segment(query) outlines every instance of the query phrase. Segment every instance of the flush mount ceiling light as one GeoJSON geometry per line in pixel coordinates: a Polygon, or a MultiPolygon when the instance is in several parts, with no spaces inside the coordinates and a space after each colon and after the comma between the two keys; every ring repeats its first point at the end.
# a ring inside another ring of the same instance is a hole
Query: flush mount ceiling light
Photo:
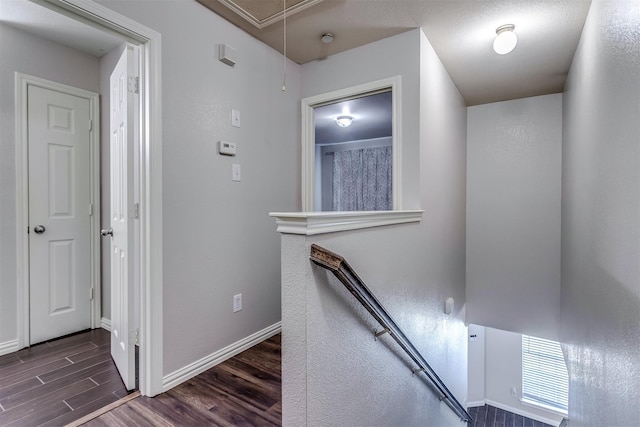
{"type": "Polygon", "coordinates": [[[343,115],[336,118],[336,122],[338,126],[343,127],[347,127],[351,125],[353,120],[352,116],[343,115]]]}
{"type": "Polygon", "coordinates": [[[494,51],[499,54],[502,55],[506,54],[512,51],[515,47],[517,43],[517,37],[514,31],[516,25],[510,24],[499,26],[496,30],[497,35],[494,41],[493,46],[494,51]]]}
{"type": "Polygon", "coordinates": [[[323,33],[321,37],[321,41],[325,44],[329,44],[333,42],[334,38],[334,35],[331,33],[323,33]]]}

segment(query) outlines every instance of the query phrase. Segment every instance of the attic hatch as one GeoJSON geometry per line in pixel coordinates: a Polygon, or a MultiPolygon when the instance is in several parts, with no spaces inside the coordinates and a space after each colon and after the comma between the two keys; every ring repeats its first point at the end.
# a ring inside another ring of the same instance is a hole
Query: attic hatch
{"type": "MultiPolygon", "coordinates": [[[[284,0],[196,0],[213,11],[225,17],[229,16],[226,12],[230,10],[257,28],[262,29],[283,19],[283,14],[284,0]]],[[[316,4],[324,0],[286,0],[286,15],[289,16],[316,4]]]]}

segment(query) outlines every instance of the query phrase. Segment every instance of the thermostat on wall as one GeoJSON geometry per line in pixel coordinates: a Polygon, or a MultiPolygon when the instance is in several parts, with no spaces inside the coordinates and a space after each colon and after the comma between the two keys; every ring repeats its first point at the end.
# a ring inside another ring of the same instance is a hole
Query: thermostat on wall
{"type": "Polygon", "coordinates": [[[219,154],[223,155],[234,156],[235,156],[237,151],[236,144],[231,142],[221,141],[219,141],[219,154]]]}

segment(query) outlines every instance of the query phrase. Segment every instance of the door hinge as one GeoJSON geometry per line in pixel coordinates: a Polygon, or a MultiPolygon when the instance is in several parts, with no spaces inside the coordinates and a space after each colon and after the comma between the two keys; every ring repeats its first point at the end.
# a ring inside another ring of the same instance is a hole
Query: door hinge
{"type": "Polygon", "coordinates": [[[27,234],[30,234],[30,228],[31,227],[27,226],[27,234]]]}
{"type": "Polygon", "coordinates": [[[93,120],[89,120],[89,130],[90,132],[93,131],[93,120]]]}
{"type": "Polygon", "coordinates": [[[139,219],[140,211],[140,207],[139,203],[135,203],[134,206],[134,219],[139,219]]]}
{"type": "Polygon", "coordinates": [[[93,204],[89,204],[89,216],[93,216],[93,210],[94,212],[93,204]]]}
{"type": "Polygon", "coordinates": [[[139,92],[139,77],[129,76],[128,79],[128,92],[138,94],[139,92]]]}
{"type": "Polygon", "coordinates": [[[90,300],[93,300],[94,298],[94,287],[91,287],[90,290],[90,300]]]}

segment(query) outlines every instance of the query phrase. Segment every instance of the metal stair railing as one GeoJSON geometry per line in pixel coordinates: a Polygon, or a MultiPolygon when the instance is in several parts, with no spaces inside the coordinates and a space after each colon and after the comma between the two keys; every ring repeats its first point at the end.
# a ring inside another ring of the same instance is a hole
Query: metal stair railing
{"type": "Polygon", "coordinates": [[[439,399],[444,402],[465,422],[473,421],[473,419],[448,388],[394,321],[386,310],[342,256],[336,254],[316,244],[312,244],[310,259],[316,264],[332,272],[352,294],[382,326],[383,330],[375,333],[376,337],[388,333],[406,353],[419,367],[412,371],[413,375],[423,371],[439,395],[439,399]]]}

